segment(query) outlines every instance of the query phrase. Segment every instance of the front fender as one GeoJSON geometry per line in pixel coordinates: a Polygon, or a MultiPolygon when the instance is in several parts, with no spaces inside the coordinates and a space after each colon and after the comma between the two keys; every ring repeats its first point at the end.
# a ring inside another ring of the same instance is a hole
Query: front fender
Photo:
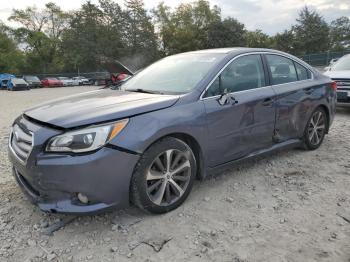
{"type": "Polygon", "coordinates": [[[162,137],[177,133],[187,134],[195,138],[201,147],[202,152],[206,152],[206,144],[207,130],[204,105],[201,101],[196,101],[189,103],[176,105],[168,108],[144,114],[130,118],[128,125],[125,128],[117,137],[110,142],[110,144],[141,154],[151,145],[162,137]]]}

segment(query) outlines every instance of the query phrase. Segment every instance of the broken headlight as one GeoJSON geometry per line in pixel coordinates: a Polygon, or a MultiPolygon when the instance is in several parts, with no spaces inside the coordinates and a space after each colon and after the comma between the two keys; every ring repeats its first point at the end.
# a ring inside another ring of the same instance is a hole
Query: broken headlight
{"type": "Polygon", "coordinates": [[[102,147],[111,140],[119,134],[124,128],[128,122],[128,118],[111,124],[98,126],[94,126],[78,130],[69,131],[61,135],[56,136],[50,139],[46,147],[46,151],[51,152],[67,152],[80,153],[92,151],[96,150],[102,147]]]}

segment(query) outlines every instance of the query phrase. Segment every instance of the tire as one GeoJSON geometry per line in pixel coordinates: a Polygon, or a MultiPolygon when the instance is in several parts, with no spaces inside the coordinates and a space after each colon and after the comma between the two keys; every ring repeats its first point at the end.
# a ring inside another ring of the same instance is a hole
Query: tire
{"type": "Polygon", "coordinates": [[[191,191],[196,174],[196,161],[193,153],[191,149],[187,144],[180,140],[172,137],[167,137],[160,140],[147,149],[141,157],[134,170],[131,183],[131,199],[134,204],[140,208],[149,212],[159,214],[168,212],[177,208],[185,201],[191,191]],[[169,164],[167,159],[170,159],[169,164]]]}
{"type": "Polygon", "coordinates": [[[318,107],[313,112],[310,117],[305,128],[304,135],[304,140],[305,148],[308,150],[314,150],[320,147],[324,139],[326,132],[328,128],[328,119],[326,113],[324,109],[320,107],[318,107]]]}

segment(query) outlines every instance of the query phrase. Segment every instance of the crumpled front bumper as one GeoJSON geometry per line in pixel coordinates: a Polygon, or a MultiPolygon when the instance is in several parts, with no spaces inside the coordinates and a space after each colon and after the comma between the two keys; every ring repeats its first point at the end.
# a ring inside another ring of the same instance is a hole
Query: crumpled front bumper
{"type": "MultiPolygon", "coordinates": [[[[93,213],[111,208],[123,208],[129,206],[129,192],[130,182],[134,167],[139,159],[139,155],[120,151],[114,148],[104,147],[94,153],[75,155],[43,153],[43,148],[45,143],[40,143],[48,139],[39,136],[44,135],[46,127],[36,127],[38,131],[34,132],[34,141],[38,141],[39,144],[34,145],[32,152],[25,163],[18,158],[13,150],[9,149],[9,158],[13,165],[13,174],[17,182],[25,193],[33,203],[37,204],[41,210],[48,212],[52,212],[76,214],[84,214],[93,213]],[[88,197],[89,202],[84,204],[78,200],[77,193],[81,193],[88,197]]],[[[28,120],[21,120],[23,125],[28,120]]]]}

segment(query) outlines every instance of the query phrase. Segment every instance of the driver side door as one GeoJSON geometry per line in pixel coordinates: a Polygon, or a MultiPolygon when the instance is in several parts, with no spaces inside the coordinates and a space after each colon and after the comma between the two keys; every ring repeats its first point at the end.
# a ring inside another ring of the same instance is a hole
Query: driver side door
{"type": "Polygon", "coordinates": [[[238,57],[232,60],[213,81],[203,96],[202,100],[205,107],[208,132],[209,166],[214,167],[246,156],[255,151],[273,146],[273,139],[275,120],[274,91],[268,84],[267,74],[260,54],[252,54],[238,57]]]}

